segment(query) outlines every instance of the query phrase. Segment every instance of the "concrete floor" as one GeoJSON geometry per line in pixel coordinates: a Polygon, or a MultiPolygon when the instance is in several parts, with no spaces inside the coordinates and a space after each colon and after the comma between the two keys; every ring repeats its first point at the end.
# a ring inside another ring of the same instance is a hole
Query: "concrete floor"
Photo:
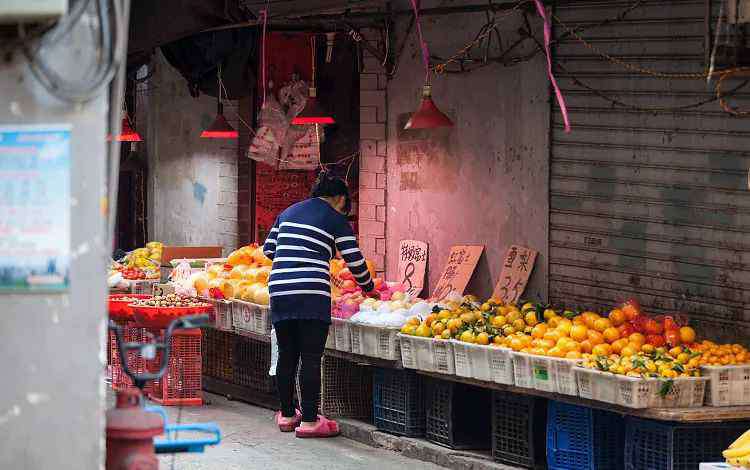
{"type": "MultiPolygon", "coordinates": [[[[161,456],[161,469],[190,470],[291,469],[324,469],[328,470],[373,469],[383,470],[408,468],[416,470],[439,469],[436,465],[407,458],[391,451],[375,448],[341,437],[330,439],[314,439],[304,440],[295,438],[293,434],[279,432],[274,422],[272,411],[239,402],[229,401],[223,397],[206,393],[205,397],[210,404],[200,407],[184,407],[181,411],[180,423],[216,422],[222,430],[222,441],[219,446],[207,448],[204,454],[182,454],[161,456]]],[[[170,422],[176,422],[179,409],[172,407],[166,407],[170,422]]],[[[110,407],[113,401],[113,394],[108,392],[110,407]]]]}

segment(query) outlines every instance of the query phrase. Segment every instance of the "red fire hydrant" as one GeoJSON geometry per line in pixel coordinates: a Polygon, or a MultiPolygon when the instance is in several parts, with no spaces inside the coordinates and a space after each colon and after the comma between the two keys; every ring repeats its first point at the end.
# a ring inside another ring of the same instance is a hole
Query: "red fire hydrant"
{"type": "Polygon", "coordinates": [[[134,388],[128,388],[117,393],[115,408],[107,411],[106,436],[107,453],[106,458],[106,470],[158,470],[159,463],[154,450],[153,438],[163,433],[164,429],[164,423],[162,417],[155,413],[146,412],[140,404],[141,396],[140,392],[134,388]]]}

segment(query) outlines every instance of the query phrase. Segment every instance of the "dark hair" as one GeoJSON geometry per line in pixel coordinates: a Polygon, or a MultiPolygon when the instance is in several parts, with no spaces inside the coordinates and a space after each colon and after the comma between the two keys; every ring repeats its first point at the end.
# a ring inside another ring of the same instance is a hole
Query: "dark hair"
{"type": "Polygon", "coordinates": [[[333,175],[326,171],[321,171],[315,183],[314,183],[310,197],[328,197],[345,196],[345,202],[344,211],[347,215],[351,210],[351,197],[346,183],[340,178],[333,175]]]}

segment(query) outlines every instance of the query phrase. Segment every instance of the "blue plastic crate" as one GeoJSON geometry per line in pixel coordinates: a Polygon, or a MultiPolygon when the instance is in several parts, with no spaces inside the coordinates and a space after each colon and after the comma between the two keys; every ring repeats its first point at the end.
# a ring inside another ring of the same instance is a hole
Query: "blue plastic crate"
{"type": "Polygon", "coordinates": [[[425,433],[425,417],[424,386],[421,376],[410,370],[375,369],[373,376],[373,408],[374,424],[378,429],[391,433],[408,437],[422,437],[425,433]]]}
{"type": "Polygon", "coordinates": [[[742,433],[750,427],[750,421],[687,424],[664,422],[628,417],[626,423],[625,470],[657,469],[662,470],[696,470],[702,462],[722,461],[722,449],[723,450],[742,433]]]}
{"type": "Polygon", "coordinates": [[[547,432],[547,461],[549,470],[618,470],[623,468],[624,444],[624,418],[614,413],[550,400],[548,407],[547,432]]]}

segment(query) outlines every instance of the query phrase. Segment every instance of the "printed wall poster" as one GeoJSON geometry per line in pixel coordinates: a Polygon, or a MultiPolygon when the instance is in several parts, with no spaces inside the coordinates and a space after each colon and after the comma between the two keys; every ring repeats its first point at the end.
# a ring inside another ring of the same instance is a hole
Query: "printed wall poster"
{"type": "Polygon", "coordinates": [[[0,291],[58,291],[67,289],[69,280],[70,246],[70,168],[71,164],[70,139],[70,125],[35,125],[31,126],[0,126],[0,291]]]}

